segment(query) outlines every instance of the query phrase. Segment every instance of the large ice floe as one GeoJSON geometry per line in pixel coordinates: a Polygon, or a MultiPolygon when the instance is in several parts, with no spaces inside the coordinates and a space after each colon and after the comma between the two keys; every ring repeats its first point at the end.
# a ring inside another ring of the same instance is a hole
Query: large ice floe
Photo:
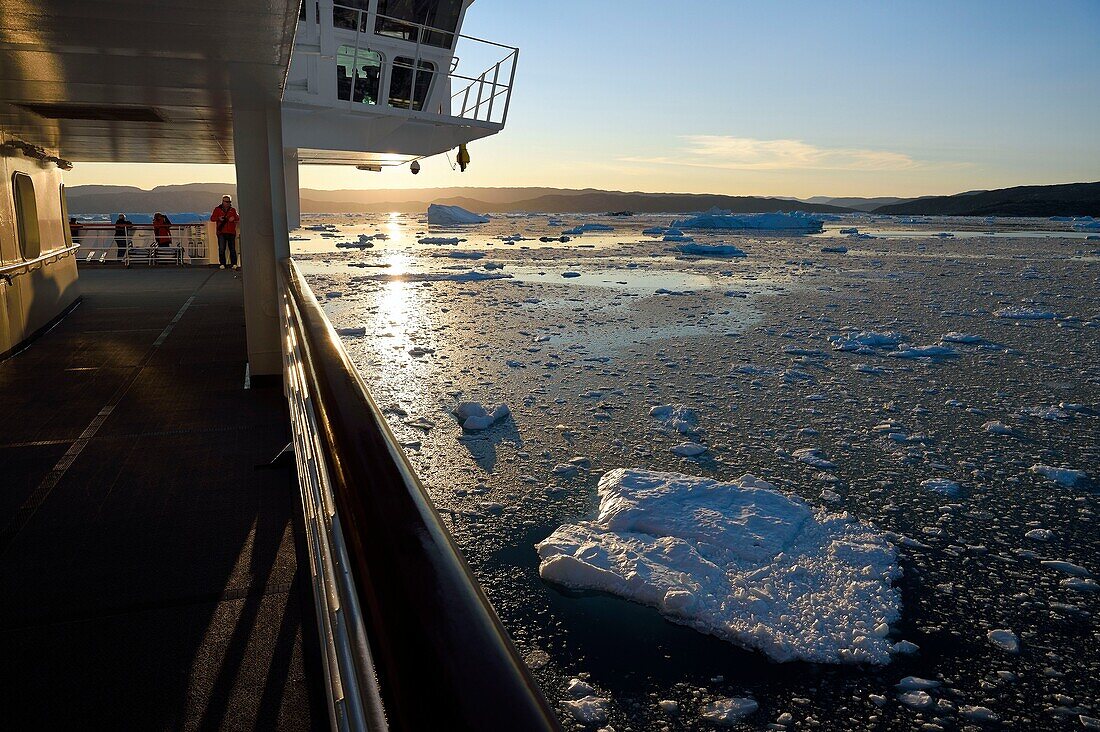
{"type": "Polygon", "coordinates": [[[900,576],[896,549],[880,533],[846,515],[830,514],[777,491],[772,485],[749,474],[728,483],[680,474],[618,468],[605,473],[599,481],[600,506],[595,519],[561,526],[537,546],[541,578],[570,588],[606,591],[658,609],[667,619],[742,646],[758,649],[777,661],[802,660],[830,663],[889,663],[891,650],[890,625],[900,616],[900,593],[891,583],[900,576]]]}
{"type": "Polygon", "coordinates": [[[903,339],[901,334],[893,331],[887,332],[860,331],[827,337],[834,349],[842,351],[852,351],[858,353],[874,353],[875,349],[892,348],[896,347],[903,339]]]}
{"type": "Polygon", "coordinates": [[[799,212],[777,213],[762,213],[727,215],[704,214],[681,220],[673,221],[671,226],[683,229],[761,230],[806,233],[817,233],[823,231],[823,218],[799,212]]]}
{"type": "Polygon", "coordinates": [[[739,258],[747,256],[745,252],[736,246],[728,244],[711,244],[684,243],[675,247],[676,250],[685,255],[704,257],[723,258],[739,258]]]}
{"type": "Polygon", "coordinates": [[[427,212],[427,219],[429,224],[450,226],[455,225],[481,224],[489,222],[489,217],[476,214],[460,207],[437,204],[429,204],[427,212]]]}

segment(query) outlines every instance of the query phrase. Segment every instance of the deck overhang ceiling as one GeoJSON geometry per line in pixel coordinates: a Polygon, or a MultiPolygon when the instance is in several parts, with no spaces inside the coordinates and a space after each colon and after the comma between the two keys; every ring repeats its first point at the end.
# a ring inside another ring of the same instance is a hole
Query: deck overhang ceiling
{"type": "Polygon", "coordinates": [[[280,98],[291,55],[300,1],[296,0],[0,0],[0,129],[27,142],[56,150],[60,156],[74,161],[228,163],[233,159],[232,107],[280,98]]]}

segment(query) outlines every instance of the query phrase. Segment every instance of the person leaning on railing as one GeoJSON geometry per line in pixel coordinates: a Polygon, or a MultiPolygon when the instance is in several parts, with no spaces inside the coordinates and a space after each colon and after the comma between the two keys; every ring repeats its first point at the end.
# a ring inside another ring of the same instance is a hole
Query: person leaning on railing
{"type": "Polygon", "coordinates": [[[239,216],[236,210],[232,205],[232,197],[225,194],[220,205],[213,210],[210,220],[216,222],[219,251],[220,269],[226,269],[226,250],[229,249],[230,261],[233,269],[239,270],[236,246],[236,233],[239,216]]]}
{"type": "Polygon", "coordinates": [[[120,213],[115,222],[114,237],[117,249],[117,256],[119,260],[124,260],[127,252],[129,236],[134,227],[133,222],[129,221],[124,213],[120,213]]]}
{"type": "Polygon", "coordinates": [[[170,247],[172,243],[171,228],[172,223],[168,217],[161,212],[156,212],[153,217],[152,222],[155,246],[160,247],[170,247]]]}

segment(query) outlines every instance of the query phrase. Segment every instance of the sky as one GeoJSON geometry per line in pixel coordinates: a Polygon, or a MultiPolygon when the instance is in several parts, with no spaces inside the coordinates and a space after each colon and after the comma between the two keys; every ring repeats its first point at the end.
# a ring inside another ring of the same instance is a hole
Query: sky
{"type": "MultiPolygon", "coordinates": [[[[423,188],[441,186],[541,186],[663,192],[704,192],[736,195],[829,196],[931,195],[1011,186],[1100,180],[1100,0],[863,2],[742,2],[734,0],[555,0],[477,0],[468,13],[462,32],[521,47],[520,58],[507,126],[499,135],[470,144],[472,164],[464,174],[452,169],[443,155],[423,160],[419,177],[400,167],[375,174],[342,167],[303,166],[299,177],[302,188],[423,188]]],[[[65,175],[68,185],[98,183],[152,187],[161,184],[234,181],[233,166],[84,163],[65,175]]]]}

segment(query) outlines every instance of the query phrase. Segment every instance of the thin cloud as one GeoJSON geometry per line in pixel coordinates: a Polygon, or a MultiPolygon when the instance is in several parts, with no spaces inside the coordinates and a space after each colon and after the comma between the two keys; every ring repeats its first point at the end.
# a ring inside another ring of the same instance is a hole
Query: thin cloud
{"type": "Polygon", "coordinates": [[[921,163],[902,153],[856,148],[823,148],[798,140],[782,139],[772,140],[727,136],[695,135],[681,138],[687,142],[677,156],[641,157],[622,158],[625,162],[675,165],[740,170],[826,170],[881,171],[910,170],[922,167],[921,163]]]}

